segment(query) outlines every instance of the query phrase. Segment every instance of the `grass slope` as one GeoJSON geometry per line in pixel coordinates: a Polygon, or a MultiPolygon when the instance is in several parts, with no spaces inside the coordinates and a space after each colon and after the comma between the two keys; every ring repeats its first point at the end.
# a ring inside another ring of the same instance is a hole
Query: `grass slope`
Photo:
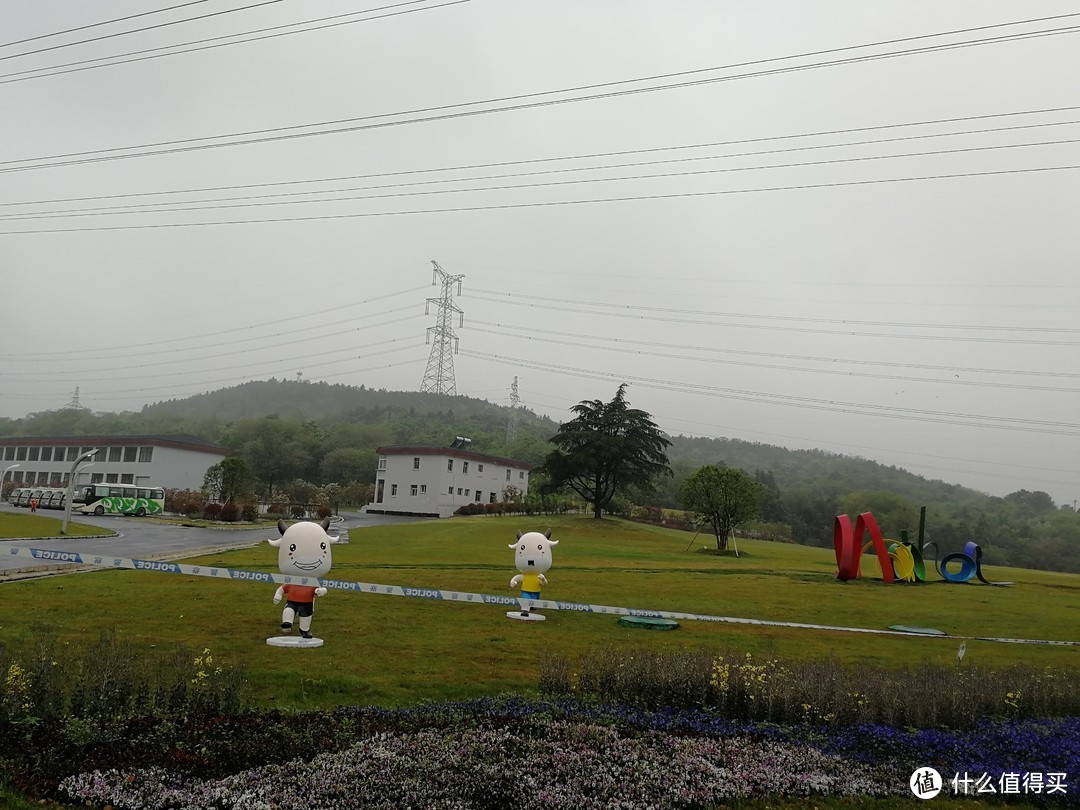
{"type": "MultiPolygon", "coordinates": [[[[25,513],[0,512],[0,538],[27,538],[56,537],[61,536],[62,512],[53,513],[56,517],[38,513],[30,513],[28,509],[25,513]]],[[[115,533],[109,529],[68,522],[68,536],[110,536],[115,533]]]]}
{"type": "MultiPolygon", "coordinates": [[[[217,662],[244,666],[251,676],[258,705],[313,709],[343,704],[410,705],[422,701],[534,692],[542,658],[557,653],[571,658],[605,645],[644,646],[657,649],[732,649],[788,659],[831,657],[892,667],[956,661],[956,639],[903,637],[684,621],[678,631],[659,633],[621,627],[613,616],[550,611],[542,624],[508,620],[505,607],[358,594],[332,590],[317,603],[313,631],[327,643],[314,651],[270,648],[264,638],[279,634],[280,607],[272,604],[274,586],[149,572],[103,571],[4,584],[9,601],[23,606],[17,624],[10,614],[0,627],[0,643],[18,643],[24,628],[35,622],[52,626],[63,640],[88,637],[114,626],[122,638],[158,651],[181,645],[197,651],[210,648],[217,662]]],[[[568,516],[551,518],[465,518],[353,530],[350,544],[334,547],[333,579],[517,596],[511,589],[514,532],[552,528],[557,545],[544,599],[881,629],[895,623],[935,627],[951,634],[1080,640],[1080,575],[988,568],[987,578],[1016,581],[1012,588],[946,584],[890,585],[871,579],[839,583],[832,551],[763,541],[739,541],[740,559],[689,552],[685,533],[620,521],[568,516]]],[[[965,664],[1075,667],[1080,649],[968,641],[965,664]]],[[[266,546],[211,555],[189,562],[276,573],[276,550],[266,546]]],[[[866,557],[867,574],[877,565],[866,557]]]]}

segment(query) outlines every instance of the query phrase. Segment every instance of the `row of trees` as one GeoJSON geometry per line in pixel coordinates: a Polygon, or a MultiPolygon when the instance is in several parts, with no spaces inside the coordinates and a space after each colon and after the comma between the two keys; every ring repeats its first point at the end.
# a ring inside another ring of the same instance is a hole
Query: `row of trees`
{"type": "MultiPolygon", "coordinates": [[[[251,486],[259,502],[313,500],[292,491],[299,480],[310,487],[369,485],[374,482],[378,445],[412,442],[446,444],[453,435],[471,436],[474,450],[537,464],[532,483],[552,493],[570,493],[586,502],[594,513],[626,513],[629,505],[670,510],[690,509],[704,495],[739,505],[752,493],[759,518],[771,524],[788,526],[795,542],[830,547],[834,515],[872,510],[888,536],[917,529],[919,506],[927,504],[929,536],[944,550],[955,550],[971,539],[980,543],[992,563],[1080,571],[1080,519],[1071,505],[1057,506],[1046,492],[1019,491],[998,499],[957,485],[923,479],[899,468],[819,450],[794,450],[737,440],[663,435],[648,414],[631,407],[621,386],[612,402],[588,400],[571,409],[572,418],[564,426],[522,410],[515,442],[507,441],[507,410],[469,398],[271,380],[249,383],[181,401],[150,406],[140,414],[95,414],[73,408],[36,414],[18,420],[0,419],[0,435],[73,435],[188,432],[227,446],[246,465],[251,480],[241,488],[228,483],[237,471],[222,470],[220,498],[251,486]],[[266,413],[268,401],[282,413],[266,413]]],[[[740,513],[713,523],[707,503],[691,515],[723,538],[740,513]]]]}
{"type": "MultiPolygon", "coordinates": [[[[718,549],[725,549],[734,528],[757,517],[773,525],[789,525],[795,541],[820,546],[831,546],[834,515],[872,511],[887,537],[899,538],[904,530],[914,537],[920,523],[919,505],[895,492],[863,489],[845,490],[841,484],[824,482],[814,487],[797,487],[783,493],[771,471],[757,469],[752,475],[718,461],[691,469],[672,470],[665,453],[671,443],[646,413],[628,406],[623,385],[610,402],[584,401],[573,409],[576,417],[561,426],[551,441],[555,446],[538,471],[546,477],[546,490],[570,489],[592,506],[594,517],[611,510],[619,495],[637,503],[680,507],[690,512],[698,525],[707,526],[715,536],[718,549]]],[[[927,540],[933,540],[943,552],[959,549],[970,539],[980,543],[991,563],[1080,572],[1080,517],[1071,507],[1058,508],[1046,493],[1021,490],[999,499],[974,499],[957,488],[950,492],[956,502],[931,504],[927,540]]]]}
{"type": "MultiPolygon", "coordinates": [[[[561,425],[550,441],[554,446],[539,471],[547,478],[543,486],[548,491],[569,488],[592,506],[594,518],[600,518],[620,493],[639,493],[650,488],[657,477],[673,475],[665,452],[671,443],[647,412],[630,407],[626,399],[626,387],[623,383],[610,402],[584,401],[571,409],[577,417],[561,425]]],[[[736,469],[707,464],[687,478],[681,489],[682,505],[714,533],[718,550],[726,550],[729,539],[736,526],[757,517],[766,488],[736,469]]]]}

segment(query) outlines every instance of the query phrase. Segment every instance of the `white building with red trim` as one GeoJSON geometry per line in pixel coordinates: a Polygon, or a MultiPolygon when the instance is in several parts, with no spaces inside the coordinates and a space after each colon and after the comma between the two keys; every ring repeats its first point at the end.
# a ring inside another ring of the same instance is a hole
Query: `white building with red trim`
{"type": "Polygon", "coordinates": [[[366,512],[437,517],[450,517],[460,506],[471,503],[496,503],[504,500],[507,487],[513,486],[522,495],[527,494],[532,464],[511,459],[479,453],[468,449],[469,440],[459,438],[450,447],[425,444],[408,444],[379,447],[374,501],[366,507],[366,512]]]}

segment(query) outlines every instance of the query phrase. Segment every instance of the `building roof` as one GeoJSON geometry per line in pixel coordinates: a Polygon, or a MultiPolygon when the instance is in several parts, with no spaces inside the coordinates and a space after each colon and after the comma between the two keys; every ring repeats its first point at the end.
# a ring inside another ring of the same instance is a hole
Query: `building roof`
{"type": "Polygon", "coordinates": [[[375,450],[380,455],[412,455],[416,456],[435,455],[502,465],[528,471],[532,469],[535,465],[522,461],[480,453],[474,451],[452,447],[429,444],[417,443],[380,447],[375,450]]]}
{"type": "Polygon", "coordinates": [[[78,446],[91,447],[96,445],[105,446],[117,446],[148,445],[208,453],[225,456],[231,452],[228,448],[189,434],[131,434],[125,435],[48,436],[16,436],[0,437],[0,446],[78,446]]]}

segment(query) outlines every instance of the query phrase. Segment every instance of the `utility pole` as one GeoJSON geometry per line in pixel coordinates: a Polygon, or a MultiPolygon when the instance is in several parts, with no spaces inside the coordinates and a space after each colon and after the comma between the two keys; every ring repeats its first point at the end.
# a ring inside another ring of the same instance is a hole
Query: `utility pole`
{"type": "Polygon", "coordinates": [[[517,435],[517,429],[518,411],[520,400],[518,389],[518,377],[515,375],[511,388],[510,405],[511,410],[508,418],[507,431],[507,443],[511,444],[516,441],[517,435]]]}
{"type": "Polygon", "coordinates": [[[456,284],[458,296],[461,294],[461,281],[465,275],[451,275],[445,272],[437,262],[433,260],[433,285],[442,283],[440,297],[427,299],[425,314],[430,314],[430,305],[434,304],[438,307],[436,325],[427,329],[427,342],[432,346],[420,391],[442,394],[456,395],[456,385],[453,362],[453,354],[457,351],[458,339],[452,327],[452,315],[456,312],[459,316],[459,329],[463,324],[463,312],[453,301],[453,289],[456,284]]]}

